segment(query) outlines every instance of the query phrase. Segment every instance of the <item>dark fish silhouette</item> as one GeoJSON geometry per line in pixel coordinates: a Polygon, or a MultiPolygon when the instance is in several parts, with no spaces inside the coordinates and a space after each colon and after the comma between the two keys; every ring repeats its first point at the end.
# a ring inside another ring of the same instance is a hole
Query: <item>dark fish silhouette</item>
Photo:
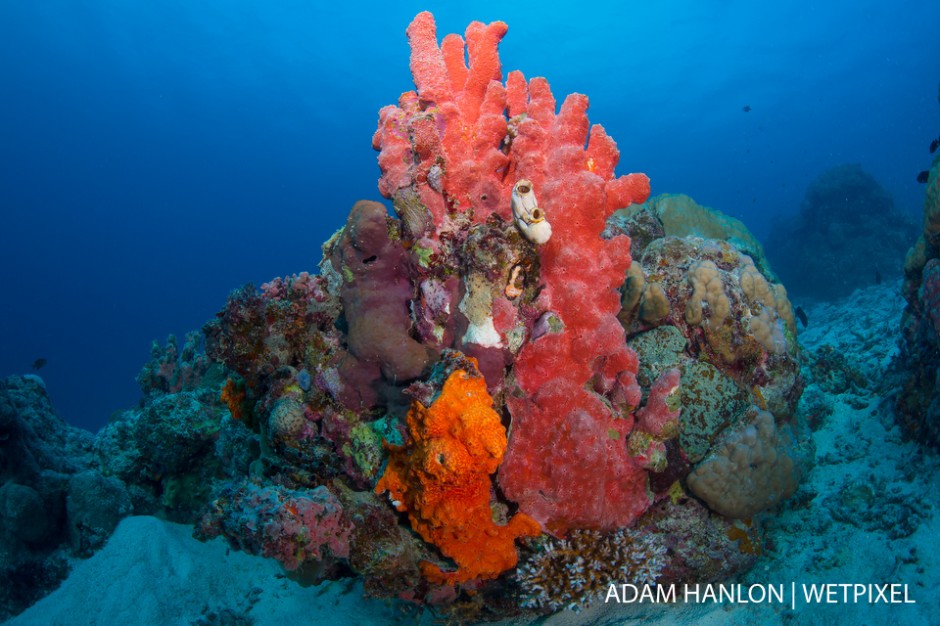
{"type": "Polygon", "coordinates": [[[742,109],[742,111],[746,113],[751,111],[752,109],[750,105],[744,105],[742,109]]]}
{"type": "Polygon", "coordinates": [[[874,277],[875,283],[876,285],[880,285],[882,284],[882,280],[883,278],[878,268],[876,266],[874,269],[874,277]]]}
{"type": "Polygon", "coordinates": [[[805,329],[808,325],[808,317],[804,310],[803,310],[801,306],[797,306],[795,313],[805,329]]]}
{"type": "Polygon", "coordinates": [[[922,171],[918,174],[916,179],[918,183],[925,183],[928,181],[929,175],[929,171],[925,170],[923,171],[922,171]]]}
{"type": "Polygon", "coordinates": [[[932,140],[929,150],[932,155],[935,151],[936,153],[937,148],[940,147],[940,136],[936,139],[932,140]]]}
{"type": "Polygon", "coordinates": [[[32,364],[32,368],[35,370],[40,370],[47,363],[47,359],[45,358],[37,358],[32,364]]]}

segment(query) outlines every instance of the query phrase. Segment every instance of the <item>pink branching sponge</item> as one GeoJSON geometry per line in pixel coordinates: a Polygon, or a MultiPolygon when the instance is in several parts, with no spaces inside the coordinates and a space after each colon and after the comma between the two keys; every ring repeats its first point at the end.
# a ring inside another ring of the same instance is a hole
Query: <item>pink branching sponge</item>
{"type": "Polygon", "coordinates": [[[589,126],[586,95],[569,95],[556,115],[556,103],[545,78],[527,81],[520,72],[511,72],[503,85],[497,46],[508,28],[502,22],[470,24],[464,38],[449,34],[438,47],[432,14],[421,13],[407,30],[412,50],[411,67],[417,90],[402,95],[397,106],[383,107],[373,144],[380,152],[380,191],[400,208],[419,204],[429,211],[426,227],[411,228],[417,237],[431,230],[455,230],[468,221],[480,223],[493,214],[516,222],[524,236],[539,247],[541,291],[527,313],[534,322],[514,364],[516,391],[507,395],[512,421],[509,448],[498,479],[507,496],[546,527],[559,532],[572,527],[610,528],[629,524],[647,507],[646,474],[629,455],[624,442],[633,425],[632,411],[640,403],[636,356],[627,346],[616,315],[620,308],[619,288],[631,261],[627,237],[601,238],[606,219],[617,209],[647,200],[650,185],[646,175],[613,176],[620,152],[601,126],[589,126]]]}

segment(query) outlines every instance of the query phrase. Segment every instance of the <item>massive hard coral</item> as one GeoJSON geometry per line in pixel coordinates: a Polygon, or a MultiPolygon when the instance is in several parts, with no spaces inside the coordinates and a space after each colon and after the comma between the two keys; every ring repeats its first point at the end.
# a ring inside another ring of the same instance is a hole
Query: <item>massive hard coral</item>
{"type": "Polygon", "coordinates": [[[806,446],[801,446],[788,425],[777,426],[772,414],[752,408],[747,424],[740,429],[726,434],[713,451],[688,477],[688,486],[692,492],[703,500],[714,510],[728,517],[746,519],[765,509],[790,497],[796,489],[805,466],[806,446]]]}
{"type": "MultiPolygon", "coordinates": [[[[691,352],[733,378],[743,387],[755,390],[763,400],[756,400],[777,414],[791,415],[802,388],[799,379],[799,358],[793,310],[782,285],[768,280],[751,257],[741,252],[729,242],[719,239],[665,236],[652,239],[639,253],[624,287],[620,317],[628,336],[633,337],[662,326],[675,326],[688,341],[691,352]]],[[[638,226],[635,219],[623,224],[629,233],[638,226]]]]}
{"type": "Polygon", "coordinates": [[[424,540],[435,545],[456,563],[457,571],[444,572],[436,565],[428,562],[421,564],[425,578],[434,583],[459,583],[475,579],[490,579],[515,566],[517,558],[514,542],[517,537],[538,535],[541,531],[539,524],[523,513],[517,514],[504,525],[497,525],[493,520],[490,476],[501,463],[506,445],[506,435],[498,414],[494,410],[482,376],[474,369],[458,369],[450,373],[436,399],[427,408],[415,400],[407,417],[410,440],[406,446],[392,446],[388,467],[376,486],[376,493],[388,492],[397,509],[408,513],[412,526],[424,540]]]}
{"type": "MultiPolygon", "coordinates": [[[[776,282],[759,246],[743,225],[681,196],[664,196],[622,212],[609,221],[609,233],[625,231],[633,238],[632,250],[636,258],[623,289],[621,318],[630,341],[643,360],[638,378],[642,386],[656,388],[655,379],[674,368],[681,372],[674,401],[680,409],[677,439],[665,441],[664,454],[656,458],[656,443],[634,431],[629,442],[634,449],[647,451],[648,463],[652,463],[651,487],[657,495],[676,478],[683,478],[682,465],[691,470],[687,481],[693,493],[707,502],[711,509],[729,517],[749,517],[791,496],[811,457],[811,445],[795,411],[802,389],[794,316],[784,287],[776,282]],[[669,462],[662,471],[657,463],[663,457],[669,462]],[[680,463],[668,460],[679,453],[680,463]]],[[[641,431],[649,413],[648,408],[638,412],[641,431]]]]}

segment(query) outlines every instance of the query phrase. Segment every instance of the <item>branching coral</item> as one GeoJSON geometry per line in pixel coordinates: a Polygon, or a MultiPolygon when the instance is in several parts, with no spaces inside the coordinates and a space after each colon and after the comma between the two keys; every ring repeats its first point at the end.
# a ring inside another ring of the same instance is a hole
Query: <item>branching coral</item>
{"type": "Polygon", "coordinates": [[[578,612],[606,593],[611,583],[645,585],[655,584],[666,564],[666,547],[655,534],[628,529],[621,529],[606,533],[590,530],[573,530],[563,539],[547,538],[518,569],[516,576],[520,584],[523,606],[555,611],[567,608],[578,612]]]}

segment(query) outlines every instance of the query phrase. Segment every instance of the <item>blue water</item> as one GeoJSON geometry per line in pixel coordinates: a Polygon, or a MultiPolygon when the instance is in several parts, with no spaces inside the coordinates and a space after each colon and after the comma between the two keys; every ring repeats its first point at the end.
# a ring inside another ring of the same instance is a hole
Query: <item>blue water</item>
{"type": "Polygon", "coordinates": [[[549,77],[557,99],[576,90],[591,97],[591,121],[603,124],[622,149],[620,172],[643,171],[652,177],[653,193],[680,192],[743,220],[760,237],[766,236],[774,217],[796,213],[806,185],[827,167],[858,161],[893,195],[896,205],[916,216],[924,193],[914,176],[929,165],[927,145],[940,131],[940,4],[934,0],[826,2],[673,1],[630,3],[610,0],[582,4],[582,12],[561,11],[548,2],[343,2],[325,9],[310,1],[247,2],[243,0],[119,0],[88,2],[6,0],[0,3],[0,357],[0,375],[25,372],[40,356],[49,362],[41,371],[60,414],[71,423],[97,431],[113,411],[136,404],[139,394],[134,379],[153,339],[198,328],[220,308],[231,288],[316,267],[322,242],[342,224],[354,200],[379,197],[374,184],[379,174],[371,144],[378,109],[412,87],[404,29],[418,11],[430,8],[436,15],[440,35],[462,31],[471,20],[504,20],[511,27],[500,48],[504,69],[549,77]]]}

